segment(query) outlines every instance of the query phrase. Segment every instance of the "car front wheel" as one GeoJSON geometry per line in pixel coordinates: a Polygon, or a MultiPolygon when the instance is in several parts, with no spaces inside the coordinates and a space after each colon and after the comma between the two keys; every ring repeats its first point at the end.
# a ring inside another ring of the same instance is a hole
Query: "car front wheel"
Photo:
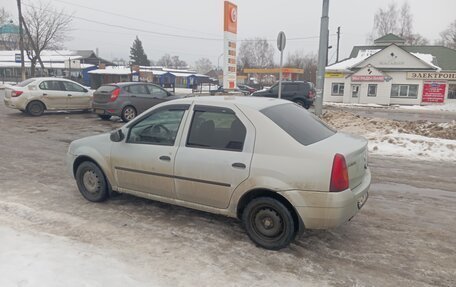
{"type": "Polygon", "coordinates": [[[258,197],[249,202],[243,212],[242,219],[244,227],[250,239],[258,245],[266,249],[277,250],[286,247],[295,238],[295,224],[291,213],[286,206],[277,200],[269,197],[258,197]]]}
{"type": "Polygon", "coordinates": [[[124,107],[121,114],[121,118],[124,122],[128,122],[132,120],[136,117],[137,113],[135,108],[131,106],[127,106],[125,107],[124,107]]]}
{"type": "Polygon", "coordinates": [[[100,202],[106,200],[108,197],[109,193],[107,181],[103,173],[99,167],[94,163],[89,161],[85,161],[78,166],[76,173],[76,179],[78,188],[81,194],[88,200],[94,202],[100,202]]]}

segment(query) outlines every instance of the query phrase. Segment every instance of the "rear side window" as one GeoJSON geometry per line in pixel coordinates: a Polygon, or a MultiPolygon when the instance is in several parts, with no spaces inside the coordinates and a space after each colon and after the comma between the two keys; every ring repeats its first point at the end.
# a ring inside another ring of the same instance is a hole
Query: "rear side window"
{"type": "Polygon", "coordinates": [[[61,81],[43,81],[39,86],[40,89],[43,90],[50,90],[63,91],[65,90],[63,86],[61,81]]]}
{"type": "Polygon", "coordinates": [[[238,119],[233,111],[229,109],[211,109],[207,110],[203,109],[195,109],[187,141],[187,147],[206,148],[222,150],[238,151],[242,151],[246,135],[246,129],[242,122],[238,119]]]}
{"type": "Polygon", "coordinates": [[[283,87],[283,91],[286,92],[295,92],[299,90],[299,84],[297,83],[294,83],[290,84],[286,84],[281,87],[283,87]]]}
{"type": "Polygon", "coordinates": [[[127,89],[130,93],[137,94],[149,94],[149,93],[145,85],[130,85],[132,86],[128,86],[127,89]]]}
{"type": "Polygon", "coordinates": [[[285,104],[274,106],[261,110],[261,112],[286,132],[298,142],[304,145],[310,145],[327,138],[335,134],[335,131],[330,128],[318,118],[303,108],[293,103],[285,104]]]}

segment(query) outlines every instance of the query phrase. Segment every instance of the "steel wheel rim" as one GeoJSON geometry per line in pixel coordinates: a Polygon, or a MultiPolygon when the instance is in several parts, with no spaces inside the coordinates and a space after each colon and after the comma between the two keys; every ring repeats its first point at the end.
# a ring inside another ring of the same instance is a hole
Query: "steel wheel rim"
{"type": "Polygon", "coordinates": [[[283,236],[285,232],[285,227],[282,216],[273,208],[269,206],[261,206],[256,208],[252,214],[250,221],[254,231],[257,235],[265,240],[275,240],[283,236]]]}
{"type": "Polygon", "coordinates": [[[34,114],[39,114],[41,112],[41,108],[39,104],[32,104],[30,108],[31,113],[34,114]]]}
{"type": "Polygon", "coordinates": [[[126,108],[124,111],[124,115],[125,119],[130,120],[134,119],[136,115],[136,113],[134,109],[132,108],[126,108]]]}
{"type": "Polygon", "coordinates": [[[85,188],[89,193],[95,194],[99,192],[100,182],[99,178],[93,170],[88,170],[84,172],[82,180],[85,188]]]}

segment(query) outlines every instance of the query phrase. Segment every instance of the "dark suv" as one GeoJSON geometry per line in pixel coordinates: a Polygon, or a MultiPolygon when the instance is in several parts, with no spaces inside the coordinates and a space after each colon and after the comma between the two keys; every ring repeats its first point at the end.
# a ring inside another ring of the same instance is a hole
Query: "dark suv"
{"type": "Polygon", "coordinates": [[[157,104],[174,99],[181,98],[165,90],[159,86],[150,83],[132,82],[126,82],[122,83],[110,84],[103,85],[96,90],[93,95],[93,100],[92,107],[94,112],[103,120],[109,120],[113,116],[120,116],[124,122],[128,122],[144,111],[157,104]]]}
{"type": "MultiPolygon", "coordinates": [[[[282,98],[288,100],[292,101],[308,109],[312,105],[315,98],[315,89],[313,84],[309,82],[299,81],[283,81],[282,84],[282,98]]],[[[268,97],[272,97],[277,98],[278,94],[279,85],[277,83],[270,88],[270,89],[253,92],[252,96],[268,97]]]]}

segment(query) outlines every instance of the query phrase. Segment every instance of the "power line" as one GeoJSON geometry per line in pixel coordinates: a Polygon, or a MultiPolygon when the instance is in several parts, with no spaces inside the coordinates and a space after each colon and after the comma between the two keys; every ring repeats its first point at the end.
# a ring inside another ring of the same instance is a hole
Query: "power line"
{"type": "Polygon", "coordinates": [[[144,19],[138,18],[133,17],[117,13],[95,8],[69,2],[61,0],[53,0],[53,1],[67,4],[86,9],[99,12],[102,13],[119,17],[122,17],[126,19],[142,22],[152,24],[159,26],[175,29],[186,31],[194,32],[204,34],[210,35],[214,35],[215,34],[194,30],[176,26],[169,25],[144,19]]]}

